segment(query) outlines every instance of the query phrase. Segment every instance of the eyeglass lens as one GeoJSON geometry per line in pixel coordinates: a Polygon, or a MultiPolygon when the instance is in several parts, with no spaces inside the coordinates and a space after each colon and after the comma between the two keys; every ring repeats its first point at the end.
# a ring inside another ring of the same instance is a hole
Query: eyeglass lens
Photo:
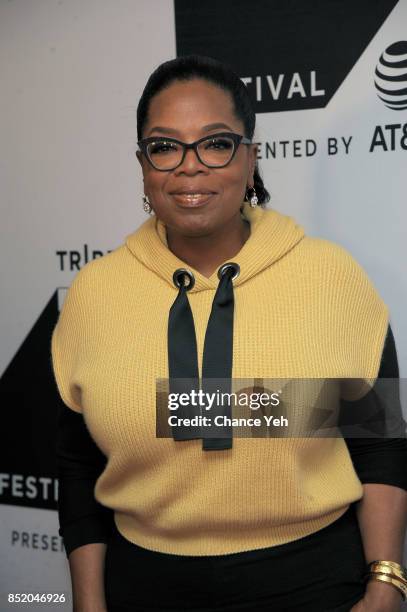
{"type": "MultiPolygon", "coordinates": [[[[222,137],[211,137],[198,144],[198,152],[201,162],[208,166],[217,167],[223,166],[227,164],[233,156],[234,148],[234,140],[223,135],[222,137]]],[[[183,154],[183,146],[177,143],[169,141],[159,141],[148,143],[147,152],[154,166],[159,169],[168,170],[176,167],[181,161],[183,154]]]]}

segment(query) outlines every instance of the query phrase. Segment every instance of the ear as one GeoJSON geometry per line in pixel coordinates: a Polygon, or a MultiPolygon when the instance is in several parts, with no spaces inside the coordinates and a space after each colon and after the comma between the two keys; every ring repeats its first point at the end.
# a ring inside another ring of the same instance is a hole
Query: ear
{"type": "Polygon", "coordinates": [[[254,172],[257,160],[258,150],[258,146],[257,144],[253,144],[248,147],[249,151],[249,166],[248,181],[247,181],[249,185],[253,185],[254,181],[254,172]]]}
{"type": "Polygon", "coordinates": [[[136,153],[137,158],[141,166],[142,166],[142,155],[141,151],[137,150],[136,153]]]}

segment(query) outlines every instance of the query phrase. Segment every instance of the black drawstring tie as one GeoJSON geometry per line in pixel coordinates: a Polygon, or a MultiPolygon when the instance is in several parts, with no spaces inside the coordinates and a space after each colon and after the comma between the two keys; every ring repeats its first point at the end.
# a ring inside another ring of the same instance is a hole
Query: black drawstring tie
{"type": "MultiPolygon", "coordinates": [[[[192,311],[187,296],[187,291],[193,287],[195,282],[193,274],[188,270],[181,268],[175,271],[173,275],[173,282],[179,289],[178,295],[170,309],[168,324],[168,346],[169,392],[179,394],[187,392],[191,389],[199,390],[199,378],[196,337],[192,311]],[[189,284],[185,285],[185,277],[189,278],[189,284]]],[[[184,427],[172,426],[173,439],[178,441],[201,438],[201,428],[196,426],[184,427]]],[[[190,406],[180,405],[176,412],[176,416],[183,419],[193,416],[192,412],[199,413],[190,406]]]]}
{"type": "MultiPolygon", "coordinates": [[[[202,367],[202,392],[207,393],[230,393],[233,358],[233,328],[234,306],[233,279],[237,277],[240,271],[240,266],[232,261],[223,265],[217,273],[220,281],[214,298],[205,336],[202,367]]],[[[195,279],[191,271],[179,267],[174,273],[173,282],[179,288],[179,292],[169,312],[168,331],[168,349],[169,387],[170,393],[186,393],[190,394],[191,390],[199,391],[199,378],[196,337],[193,317],[186,291],[194,286],[195,279]],[[184,285],[185,278],[189,278],[189,283],[184,285]]],[[[172,426],[172,432],[175,441],[203,438],[202,450],[223,450],[232,448],[232,429],[230,425],[214,425],[215,416],[231,417],[230,400],[221,402],[215,401],[210,411],[203,410],[202,415],[210,418],[212,425],[205,427],[205,436],[203,436],[201,426],[172,426]],[[210,431],[216,432],[216,437],[210,437],[210,431]]],[[[202,414],[197,406],[180,405],[175,414],[180,420],[202,414]]]]}

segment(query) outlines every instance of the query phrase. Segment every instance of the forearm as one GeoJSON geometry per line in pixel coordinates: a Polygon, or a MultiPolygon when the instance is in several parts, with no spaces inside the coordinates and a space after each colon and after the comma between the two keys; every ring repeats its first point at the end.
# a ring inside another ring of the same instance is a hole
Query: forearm
{"type": "Polygon", "coordinates": [[[407,491],[395,486],[369,483],[363,485],[364,492],[363,497],[356,505],[356,510],[363,543],[364,551],[367,563],[374,560],[392,560],[399,563],[403,563],[403,550],[407,519],[407,491]]]}
{"type": "MultiPolygon", "coordinates": [[[[363,498],[356,505],[357,516],[362,538],[365,557],[367,563],[376,560],[390,560],[402,564],[407,517],[407,491],[398,487],[382,484],[365,483],[363,487],[364,493],[363,498]]],[[[385,604],[394,605],[396,610],[401,601],[401,595],[393,586],[374,580],[368,580],[366,588],[373,605],[385,608],[385,604]]]]}
{"type": "Polygon", "coordinates": [[[68,558],[69,562],[72,586],[73,602],[73,612],[107,612],[104,588],[104,564],[105,560],[106,544],[100,543],[92,543],[74,549],[70,554],[68,558]]]}

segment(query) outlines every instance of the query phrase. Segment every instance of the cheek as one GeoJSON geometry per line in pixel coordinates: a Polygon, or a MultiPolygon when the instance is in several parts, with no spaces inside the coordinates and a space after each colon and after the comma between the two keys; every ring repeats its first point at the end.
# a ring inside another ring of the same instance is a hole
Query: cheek
{"type": "Polygon", "coordinates": [[[144,189],[146,194],[150,194],[155,196],[155,199],[159,198],[161,193],[165,190],[165,186],[168,177],[165,173],[155,172],[150,170],[144,173],[144,189]]]}
{"type": "Polygon", "coordinates": [[[235,164],[229,167],[227,177],[225,175],[225,182],[224,180],[225,189],[234,193],[239,192],[245,189],[247,182],[248,171],[247,164],[239,163],[240,164],[235,164]]]}

